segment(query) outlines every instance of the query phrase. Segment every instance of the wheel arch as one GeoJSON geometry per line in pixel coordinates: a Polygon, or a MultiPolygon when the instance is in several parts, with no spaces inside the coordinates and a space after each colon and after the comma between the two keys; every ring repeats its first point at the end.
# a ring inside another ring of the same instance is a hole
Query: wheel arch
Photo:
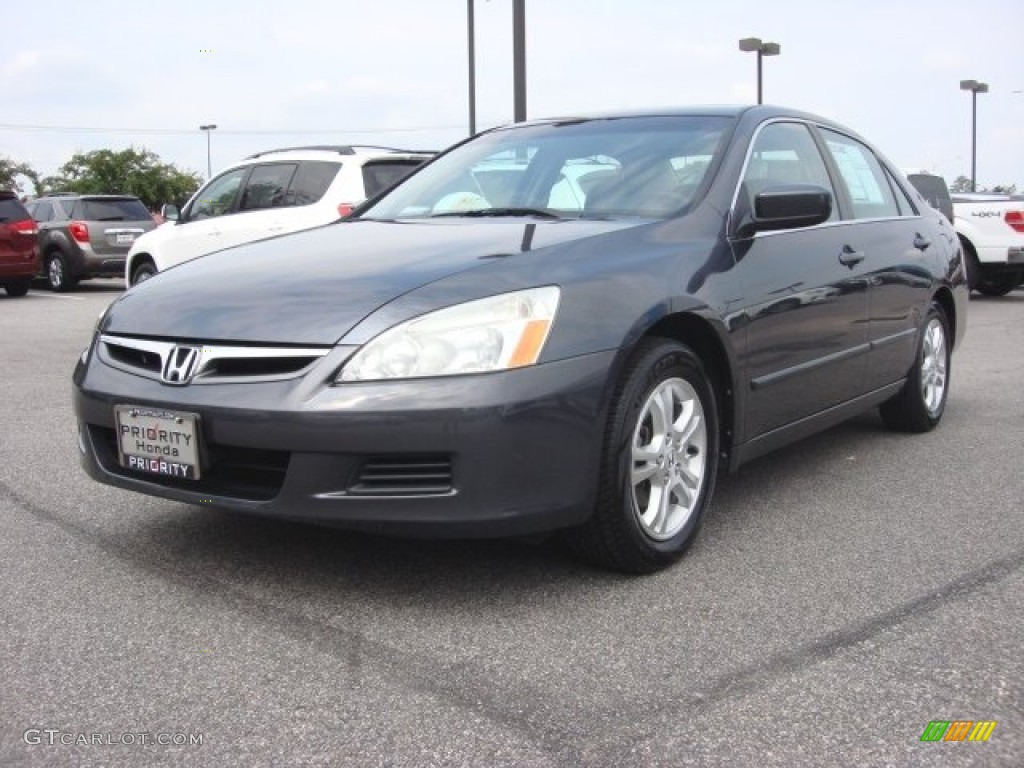
{"type": "Polygon", "coordinates": [[[933,295],[933,300],[941,306],[946,316],[949,328],[951,339],[955,341],[959,339],[958,330],[958,323],[959,319],[957,315],[956,303],[952,293],[949,288],[943,286],[933,295]]]}
{"type": "Polygon", "coordinates": [[[736,375],[736,367],[726,343],[712,322],[698,314],[684,311],[663,317],[647,329],[640,338],[657,337],[669,338],[689,346],[700,359],[713,384],[717,402],[720,432],[720,458],[730,467],[739,418],[736,375]]]}
{"type": "Polygon", "coordinates": [[[148,263],[152,265],[156,268],[155,258],[147,251],[142,251],[130,255],[125,264],[125,278],[126,286],[131,287],[133,274],[137,267],[144,263],[148,263]]]}

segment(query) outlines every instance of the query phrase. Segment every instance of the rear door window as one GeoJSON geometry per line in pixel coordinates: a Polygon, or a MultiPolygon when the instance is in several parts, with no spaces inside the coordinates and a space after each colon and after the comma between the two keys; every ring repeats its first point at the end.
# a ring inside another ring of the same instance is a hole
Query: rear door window
{"type": "Polygon", "coordinates": [[[319,161],[305,161],[300,163],[284,199],[284,206],[300,206],[313,204],[321,200],[340,170],[342,163],[319,161]]]}
{"type": "Polygon", "coordinates": [[[895,217],[901,214],[889,182],[879,162],[870,149],[854,139],[827,129],[821,129],[827,147],[835,162],[852,202],[854,217],[860,219],[895,217]]]}
{"type": "Polygon", "coordinates": [[[252,170],[246,183],[239,208],[242,211],[246,211],[281,207],[285,205],[286,194],[296,169],[296,163],[274,164],[256,166],[252,170]]]}
{"type": "Polygon", "coordinates": [[[372,197],[389,188],[406,176],[423,161],[417,160],[383,160],[367,162],[362,168],[366,197],[372,197]]]}

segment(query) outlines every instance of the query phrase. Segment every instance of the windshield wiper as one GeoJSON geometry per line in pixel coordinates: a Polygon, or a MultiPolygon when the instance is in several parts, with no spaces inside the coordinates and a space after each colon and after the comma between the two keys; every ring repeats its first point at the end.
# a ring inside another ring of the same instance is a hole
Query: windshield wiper
{"type": "Polygon", "coordinates": [[[468,217],[536,217],[548,219],[558,219],[562,217],[547,210],[521,207],[500,207],[498,208],[475,209],[462,211],[452,211],[435,214],[431,217],[449,217],[453,216],[468,217]]]}

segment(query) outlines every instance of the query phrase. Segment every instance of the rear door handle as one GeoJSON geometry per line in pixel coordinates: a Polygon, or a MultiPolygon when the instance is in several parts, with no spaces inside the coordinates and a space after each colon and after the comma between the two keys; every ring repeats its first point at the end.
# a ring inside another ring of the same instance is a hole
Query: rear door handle
{"type": "Polygon", "coordinates": [[[863,261],[865,257],[864,252],[854,250],[850,245],[844,245],[839,255],[839,262],[844,265],[851,268],[863,261]]]}
{"type": "Polygon", "coordinates": [[[913,241],[913,246],[917,249],[923,251],[927,249],[931,244],[931,240],[923,236],[917,232],[913,241]]]}

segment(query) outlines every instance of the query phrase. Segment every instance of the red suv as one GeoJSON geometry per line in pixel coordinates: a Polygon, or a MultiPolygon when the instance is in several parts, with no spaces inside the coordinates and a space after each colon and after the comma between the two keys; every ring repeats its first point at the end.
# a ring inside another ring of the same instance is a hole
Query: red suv
{"type": "Polygon", "coordinates": [[[38,228],[36,223],[14,192],[0,189],[0,284],[11,297],[22,297],[28,292],[32,279],[40,269],[39,252],[37,241],[38,228]]]}

